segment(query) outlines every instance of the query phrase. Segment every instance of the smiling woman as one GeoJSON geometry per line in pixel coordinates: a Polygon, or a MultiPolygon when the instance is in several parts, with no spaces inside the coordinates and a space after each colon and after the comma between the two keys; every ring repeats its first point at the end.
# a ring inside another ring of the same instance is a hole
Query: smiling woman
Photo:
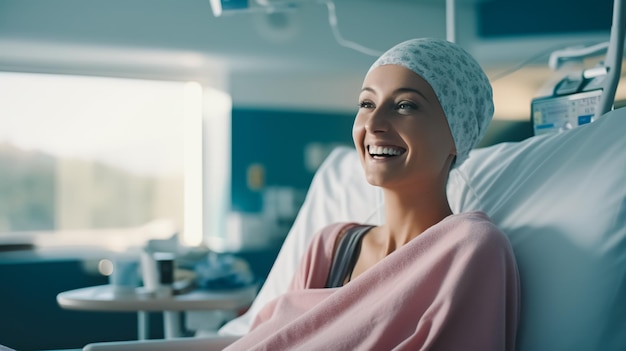
{"type": "Polygon", "coordinates": [[[453,214],[448,200],[446,188],[450,170],[463,162],[485,133],[493,114],[492,90],[486,75],[476,61],[455,43],[434,39],[416,39],[400,43],[382,55],[372,66],[365,77],[360,96],[360,108],[353,125],[353,138],[367,181],[381,188],[384,196],[384,223],[377,225],[347,222],[330,223],[314,236],[286,293],[269,302],[259,310],[248,334],[231,345],[227,350],[355,349],[381,350],[514,350],[519,312],[519,275],[510,242],[485,213],[479,210],[453,214]]]}

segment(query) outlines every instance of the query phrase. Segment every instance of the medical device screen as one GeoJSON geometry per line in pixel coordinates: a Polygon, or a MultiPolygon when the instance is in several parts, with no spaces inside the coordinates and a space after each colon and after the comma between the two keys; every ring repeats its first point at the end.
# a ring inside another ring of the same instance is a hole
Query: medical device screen
{"type": "Polygon", "coordinates": [[[600,101],[602,89],[561,96],[541,98],[533,99],[531,105],[531,118],[535,135],[564,131],[582,125],[592,122],[595,114],[596,108],[600,101]]]}

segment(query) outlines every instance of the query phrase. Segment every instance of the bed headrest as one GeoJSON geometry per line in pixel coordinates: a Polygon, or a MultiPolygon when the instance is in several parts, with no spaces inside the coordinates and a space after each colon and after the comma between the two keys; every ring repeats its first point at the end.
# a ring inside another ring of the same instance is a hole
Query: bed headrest
{"type": "Polygon", "coordinates": [[[468,161],[451,174],[448,190],[453,210],[457,212],[479,209],[485,211],[510,239],[516,256],[520,272],[522,293],[522,310],[518,346],[522,350],[613,350],[626,348],[626,305],[623,300],[626,296],[626,109],[619,109],[602,116],[596,122],[559,134],[535,137],[516,143],[505,143],[473,151],[468,161]]]}

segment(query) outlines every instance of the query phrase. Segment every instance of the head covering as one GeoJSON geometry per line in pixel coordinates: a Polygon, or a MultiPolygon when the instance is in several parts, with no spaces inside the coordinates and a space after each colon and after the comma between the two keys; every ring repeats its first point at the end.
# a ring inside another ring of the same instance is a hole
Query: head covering
{"type": "Polygon", "coordinates": [[[491,85],[485,73],[475,59],[458,45],[445,40],[430,38],[420,38],[406,41],[394,46],[379,57],[370,68],[368,72],[381,65],[396,64],[404,67],[416,73],[429,83],[436,95],[446,116],[457,151],[456,160],[453,167],[457,167],[468,157],[470,150],[474,148],[482,138],[493,116],[494,110],[491,85]]]}

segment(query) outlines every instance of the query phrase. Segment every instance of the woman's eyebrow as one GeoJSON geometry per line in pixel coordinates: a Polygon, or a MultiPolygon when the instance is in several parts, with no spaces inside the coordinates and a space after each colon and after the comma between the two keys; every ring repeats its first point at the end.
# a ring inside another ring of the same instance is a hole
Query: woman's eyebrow
{"type": "Polygon", "coordinates": [[[367,87],[363,87],[361,90],[361,92],[367,91],[373,93],[375,93],[374,89],[367,87]]]}
{"type": "MultiPolygon", "coordinates": [[[[428,102],[430,102],[428,98],[420,91],[416,89],[407,87],[403,87],[405,88],[399,88],[394,91],[394,94],[403,93],[414,93],[420,96],[425,100],[428,102]]],[[[376,93],[374,89],[369,87],[362,87],[361,92],[367,91],[375,94],[376,93]]]]}
{"type": "Polygon", "coordinates": [[[428,102],[430,102],[428,98],[420,91],[416,89],[412,88],[404,87],[406,88],[400,88],[396,90],[395,89],[395,93],[403,93],[405,92],[414,93],[420,96],[425,100],[428,102]]]}

